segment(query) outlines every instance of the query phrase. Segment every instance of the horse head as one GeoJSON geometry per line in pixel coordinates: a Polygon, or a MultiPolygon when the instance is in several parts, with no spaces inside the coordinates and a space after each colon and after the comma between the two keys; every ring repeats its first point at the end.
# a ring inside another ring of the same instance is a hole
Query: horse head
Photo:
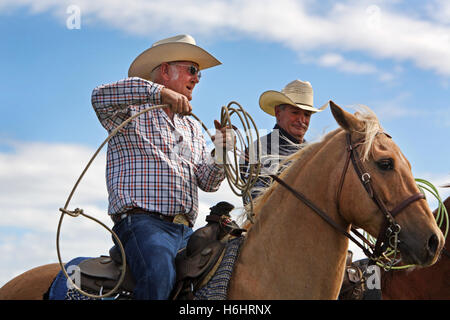
{"type": "Polygon", "coordinates": [[[343,172],[339,181],[338,202],[340,215],[355,227],[364,229],[386,245],[397,246],[401,253],[403,262],[425,266],[435,263],[444,244],[444,238],[436,223],[432,212],[417,185],[413,176],[410,163],[390,136],[384,132],[375,115],[369,110],[363,114],[358,113],[354,115],[345,111],[331,101],[330,106],[334,117],[343,130],[335,137],[341,139],[340,146],[349,141],[346,145],[348,155],[352,148],[356,150],[357,159],[346,160],[347,163],[353,163],[354,171],[351,164],[348,168],[341,169],[343,172]],[[391,234],[395,233],[395,239],[391,234]]]}

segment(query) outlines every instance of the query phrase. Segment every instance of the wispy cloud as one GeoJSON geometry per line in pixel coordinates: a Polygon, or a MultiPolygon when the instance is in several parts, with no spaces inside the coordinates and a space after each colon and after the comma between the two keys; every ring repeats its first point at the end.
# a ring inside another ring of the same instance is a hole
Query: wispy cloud
{"type": "MultiPolygon", "coordinates": [[[[0,226],[18,226],[17,221],[21,221],[20,226],[33,229],[37,228],[41,230],[51,228],[46,222],[56,215],[59,207],[63,207],[71,189],[82,170],[83,166],[89,158],[91,150],[82,146],[58,144],[11,142],[5,142],[12,148],[12,152],[0,153],[0,179],[2,183],[0,187],[0,205],[8,214],[1,219],[0,226]]],[[[106,185],[104,181],[104,170],[101,163],[105,158],[104,153],[93,166],[82,183],[83,192],[76,194],[73,200],[99,208],[98,199],[106,199],[106,185]]]]}
{"type": "Polygon", "coordinates": [[[396,96],[389,98],[382,99],[375,101],[373,101],[370,107],[374,110],[381,121],[393,120],[398,118],[413,117],[419,116],[423,111],[409,107],[408,103],[411,98],[411,93],[407,92],[399,92],[396,96]]]}
{"type": "Polygon", "coordinates": [[[413,98],[413,95],[409,92],[403,91],[392,97],[373,101],[370,106],[376,113],[380,120],[385,121],[390,121],[398,119],[403,119],[420,118],[420,122],[433,123],[440,128],[450,127],[450,107],[446,106],[433,106],[432,108],[420,106],[413,98]]]}
{"type": "Polygon", "coordinates": [[[373,75],[377,76],[378,80],[384,82],[388,82],[394,80],[398,71],[398,69],[388,72],[379,69],[373,64],[366,62],[360,62],[349,59],[340,54],[334,53],[326,53],[315,57],[301,58],[302,62],[307,62],[314,63],[320,66],[328,68],[333,68],[345,73],[365,75],[373,75]]]}
{"type": "MultiPolygon", "coordinates": [[[[427,2],[426,10],[429,16],[433,19],[440,23],[447,25],[450,25],[450,3],[446,0],[433,0],[428,3],[427,2]]],[[[450,35],[449,34],[446,41],[450,41],[450,35]]]]}
{"type": "MultiPolygon", "coordinates": [[[[51,144],[36,142],[1,141],[2,150],[8,150],[0,153],[0,206],[2,210],[2,218],[0,222],[0,253],[3,261],[0,271],[0,285],[19,273],[36,266],[57,261],[55,241],[57,224],[60,216],[58,209],[63,207],[70,192],[83,167],[93,152],[90,148],[78,145],[51,144]]],[[[110,239],[110,235],[86,219],[80,218],[73,219],[66,217],[63,226],[63,235],[61,239],[63,257],[69,259],[71,255],[87,255],[99,252],[110,239]]],[[[74,209],[73,205],[83,207],[87,213],[110,225],[105,212],[107,197],[104,179],[104,154],[102,154],[87,175],[69,208],[74,209]]]]}
{"type": "MultiPolygon", "coordinates": [[[[312,52],[321,51],[334,52],[343,58],[348,53],[356,52],[365,54],[373,58],[412,62],[418,67],[446,76],[450,76],[450,60],[441,58],[450,56],[450,26],[448,18],[450,9],[446,1],[434,1],[427,7],[434,15],[414,15],[399,5],[395,6],[388,2],[380,1],[375,5],[368,1],[351,1],[315,3],[308,0],[283,0],[275,1],[263,0],[233,1],[217,0],[195,0],[187,2],[179,0],[159,1],[130,0],[125,4],[121,1],[101,0],[97,1],[79,0],[77,4],[81,11],[81,29],[93,24],[102,24],[134,34],[155,37],[177,33],[181,30],[216,41],[223,41],[224,35],[231,36],[246,37],[279,43],[297,52],[312,52]]],[[[33,13],[50,12],[64,22],[68,16],[66,9],[73,1],[49,0],[2,0],[0,4],[0,10],[11,10],[26,7],[33,13]]],[[[375,67],[365,64],[350,65],[333,65],[339,67],[344,71],[357,70],[371,73],[375,67]]],[[[325,61],[330,62],[330,56],[324,56],[325,61]]],[[[383,77],[390,77],[388,72],[383,77]]]]}
{"type": "Polygon", "coordinates": [[[360,63],[348,60],[346,60],[342,55],[330,53],[329,54],[325,54],[319,57],[317,61],[319,65],[327,67],[335,67],[339,70],[352,73],[365,74],[369,74],[377,72],[377,68],[372,65],[367,63],[360,63]]]}

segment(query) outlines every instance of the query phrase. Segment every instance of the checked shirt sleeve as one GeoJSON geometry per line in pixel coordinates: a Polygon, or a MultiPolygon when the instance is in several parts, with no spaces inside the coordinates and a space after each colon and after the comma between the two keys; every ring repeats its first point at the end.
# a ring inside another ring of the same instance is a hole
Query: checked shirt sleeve
{"type": "Polygon", "coordinates": [[[91,99],[92,105],[101,123],[108,131],[112,131],[116,127],[131,116],[133,109],[137,109],[138,106],[145,104],[161,104],[161,98],[160,93],[163,86],[137,77],[132,77],[109,84],[96,87],[93,91],[91,99]]]}

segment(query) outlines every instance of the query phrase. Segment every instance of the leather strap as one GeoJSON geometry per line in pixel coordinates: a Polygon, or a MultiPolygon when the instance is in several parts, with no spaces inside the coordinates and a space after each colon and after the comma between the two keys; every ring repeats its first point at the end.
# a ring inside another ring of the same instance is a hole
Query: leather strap
{"type": "Polygon", "coordinates": [[[373,254],[369,251],[361,244],[345,229],[334,221],[324,212],[316,206],[305,196],[301,193],[294,189],[277,176],[275,175],[269,175],[276,181],[281,185],[290,191],[296,197],[303,202],[321,217],[325,221],[333,227],[355,243],[369,258],[373,254]]]}
{"type": "Polygon", "coordinates": [[[394,217],[409,205],[414,202],[418,200],[425,199],[425,195],[422,193],[416,193],[411,196],[398,205],[392,210],[391,211],[391,215],[394,217]]]}
{"type": "MultiPolygon", "coordinates": [[[[404,209],[411,203],[424,198],[423,193],[416,193],[404,200],[391,211],[387,208],[385,204],[374,190],[370,175],[362,163],[357,148],[361,144],[360,142],[355,145],[352,144],[351,139],[351,135],[347,133],[346,138],[348,151],[353,164],[354,169],[367,192],[383,214],[385,218],[385,220],[378,236],[374,251],[375,256],[380,256],[387,248],[390,244],[389,240],[392,235],[393,231],[399,233],[401,228],[395,222],[394,217],[404,209]]],[[[390,138],[390,135],[385,134],[390,138]]],[[[386,134],[383,132],[378,132],[381,133],[386,134]]]]}
{"type": "Polygon", "coordinates": [[[140,208],[136,207],[126,211],[125,213],[112,215],[113,222],[116,223],[120,222],[123,219],[129,215],[141,214],[154,215],[158,217],[162,220],[173,223],[175,219],[177,219],[177,223],[179,222],[186,225],[190,227],[192,227],[191,223],[190,223],[185,216],[183,219],[179,219],[179,216],[185,214],[179,214],[172,216],[164,215],[158,212],[150,211],[140,208]]]}
{"type": "MultiPolygon", "coordinates": [[[[353,233],[366,243],[367,247],[372,249],[372,253],[354,238],[349,232],[330,218],[327,214],[317,207],[301,193],[291,187],[276,175],[270,175],[271,178],[290,191],[295,196],[309,207],[321,217],[325,221],[352,241],[363,250],[367,257],[374,260],[381,256],[390,244],[390,238],[394,231],[397,235],[400,231],[400,227],[395,222],[394,217],[412,203],[425,198],[424,194],[418,193],[412,195],[403,201],[392,210],[390,212],[384,203],[374,190],[371,179],[370,174],[366,171],[358,153],[356,149],[362,144],[361,140],[352,145],[351,136],[348,132],[346,135],[346,144],[347,154],[343,170],[338,187],[336,197],[338,213],[340,210],[340,199],[343,186],[350,161],[351,160],[354,168],[364,187],[368,194],[383,214],[385,218],[383,225],[378,236],[375,246],[371,243],[353,227],[351,229],[353,233]]],[[[391,136],[383,132],[378,132],[384,134],[391,139],[391,136]]]]}

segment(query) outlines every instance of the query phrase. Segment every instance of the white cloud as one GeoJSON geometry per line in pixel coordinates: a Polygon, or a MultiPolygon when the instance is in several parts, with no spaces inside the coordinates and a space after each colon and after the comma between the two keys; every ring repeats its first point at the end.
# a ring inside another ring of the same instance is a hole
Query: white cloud
{"type": "MultiPolygon", "coordinates": [[[[133,0],[127,1],[126,5],[121,1],[101,0],[97,1],[79,0],[77,4],[81,10],[81,28],[87,28],[91,23],[107,25],[130,33],[155,37],[161,37],[182,31],[223,42],[224,36],[246,36],[266,41],[277,42],[297,52],[314,52],[318,50],[334,51],[342,55],[353,52],[362,53],[374,58],[413,62],[418,67],[446,76],[450,75],[450,60],[441,58],[450,56],[450,27],[448,18],[449,7],[445,1],[434,1],[432,8],[436,15],[428,20],[418,14],[410,14],[411,10],[423,11],[423,7],[405,10],[399,6],[395,7],[388,2],[382,1],[377,6],[368,1],[343,1],[339,3],[326,3],[321,6],[308,0],[281,0],[277,1],[263,0],[232,1],[218,0],[196,0],[187,2],[179,0],[167,1],[153,1],[133,0]]],[[[0,4],[0,9],[9,10],[19,7],[26,7],[32,12],[50,12],[64,22],[68,17],[66,9],[73,1],[49,0],[2,0],[0,4]]],[[[349,65],[343,67],[370,72],[375,67],[365,64],[349,65]]],[[[380,76],[382,80],[390,77],[390,72],[380,76]]]]}
{"type": "Polygon", "coordinates": [[[373,101],[370,107],[375,111],[381,122],[400,118],[411,117],[415,117],[419,116],[425,112],[414,108],[411,108],[408,104],[411,97],[411,93],[407,92],[399,92],[396,96],[386,99],[382,99],[377,101],[373,101]]]}
{"type": "MultiPolygon", "coordinates": [[[[394,80],[396,76],[396,74],[392,72],[388,72],[380,70],[374,65],[366,62],[359,62],[350,60],[346,58],[340,54],[334,53],[326,53],[316,58],[302,58],[303,61],[309,60],[321,66],[330,68],[334,68],[340,71],[347,73],[365,75],[376,75],[380,81],[384,82],[388,82],[394,80]]],[[[398,67],[397,69],[396,73],[398,73],[398,67]]]]}
{"type": "Polygon", "coordinates": [[[335,67],[339,70],[352,73],[363,74],[369,74],[377,72],[376,67],[367,63],[360,63],[348,60],[347,60],[342,56],[338,54],[328,53],[330,54],[325,54],[319,57],[317,61],[319,65],[327,67],[335,67]]]}
{"type": "MultiPolygon", "coordinates": [[[[9,151],[0,153],[0,206],[2,210],[2,219],[0,219],[0,253],[3,262],[0,271],[0,285],[4,283],[16,275],[36,266],[57,261],[56,248],[56,229],[60,215],[59,208],[63,207],[70,192],[83,167],[94,151],[89,148],[78,145],[51,144],[32,142],[3,142],[2,146],[8,146],[9,151]]],[[[61,242],[62,256],[68,259],[74,255],[89,255],[100,251],[110,239],[110,235],[85,218],[71,218],[66,216],[63,220],[61,242]]],[[[89,214],[110,225],[109,220],[105,213],[107,197],[104,179],[104,154],[101,154],[83,181],[70,204],[69,209],[74,205],[80,206],[89,214]]]]}
{"type": "MultiPolygon", "coordinates": [[[[0,153],[0,179],[2,183],[0,187],[0,204],[3,210],[9,213],[0,220],[0,227],[17,226],[17,220],[21,221],[21,227],[45,229],[52,228],[45,221],[51,221],[58,213],[58,209],[63,206],[76,180],[93,152],[90,148],[74,145],[12,142],[9,146],[13,148],[13,152],[0,153]]],[[[106,185],[104,181],[104,154],[102,154],[92,167],[79,187],[83,191],[75,193],[74,200],[81,203],[98,207],[98,202],[105,202],[106,190],[106,185]]]]}

